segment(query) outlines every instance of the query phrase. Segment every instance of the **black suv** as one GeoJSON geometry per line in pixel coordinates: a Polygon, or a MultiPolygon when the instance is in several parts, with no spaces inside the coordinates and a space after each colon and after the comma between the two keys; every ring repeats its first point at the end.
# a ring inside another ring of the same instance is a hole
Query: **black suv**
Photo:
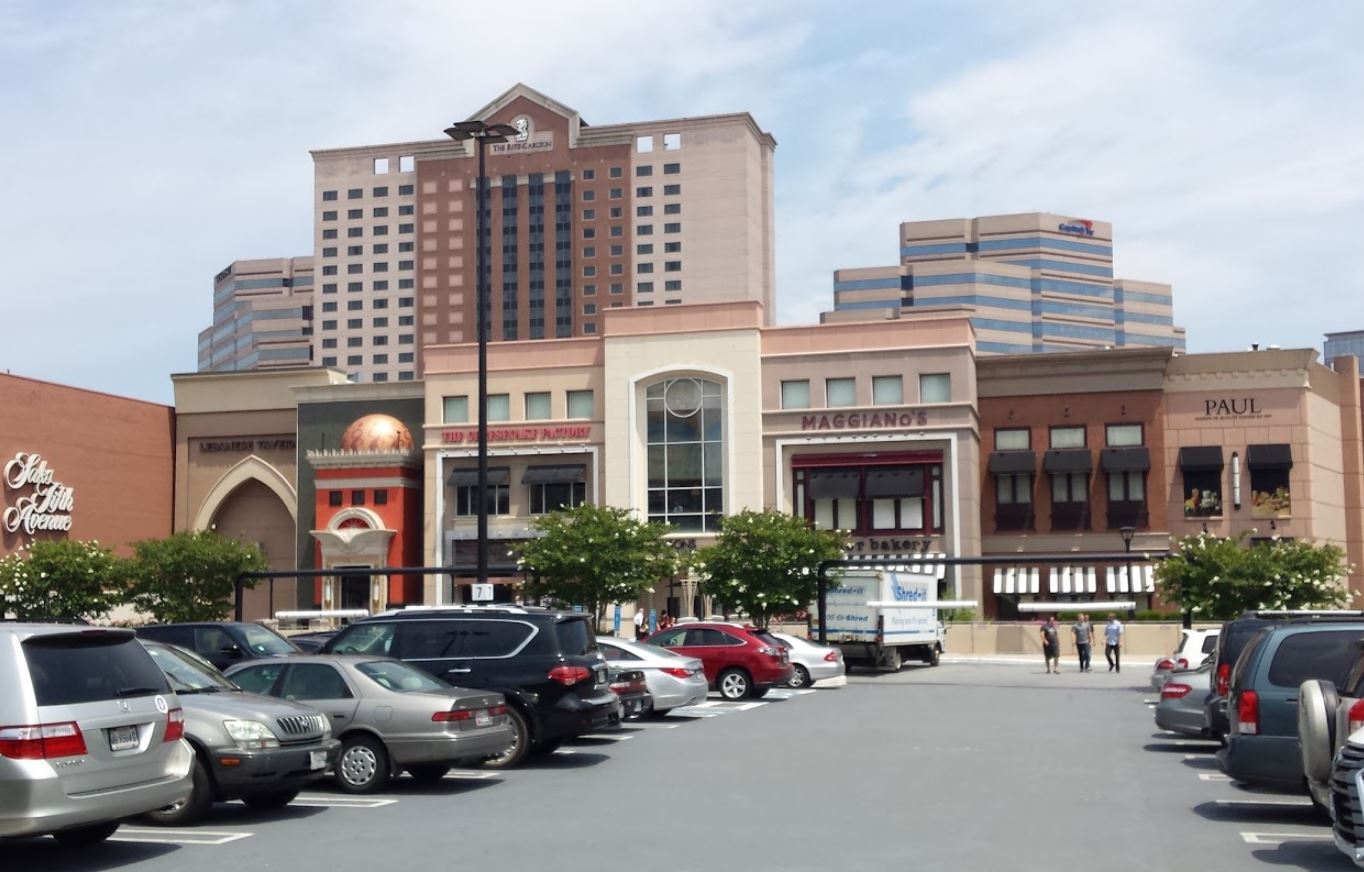
{"type": "Polygon", "coordinates": [[[590,615],[527,607],[495,606],[489,607],[414,608],[390,612],[353,622],[325,645],[323,653],[384,655],[406,661],[453,685],[501,692],[506,698],[517,737],[505,754],[485,764],[504,769],[518,765],[530,752],[550,753],[568,738],[608,727],[617,711],[617,696],[611,691],[606,661],[598,651],[590,615]]]}
{"type": "Polygon", "coordinates": [[[139,637],[188,649],[207,660],[220,671],[244,661],[302,653],[300,649],[278,633],[261,624],[228,622],[197,622],[154,625],[137,628],[136,632],[139,637]]]}

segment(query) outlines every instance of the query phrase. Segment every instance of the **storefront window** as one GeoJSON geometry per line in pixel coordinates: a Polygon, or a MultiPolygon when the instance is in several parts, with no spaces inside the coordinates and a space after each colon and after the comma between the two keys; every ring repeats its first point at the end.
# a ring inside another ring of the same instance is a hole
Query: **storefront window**
{"type": "MultiPolygon", "coordinates": [[[[473,468],[459,468],[452,473],[450,480],[455,492],[455,515],[462,517],[476,516],[478,512],[478,501],[477,470],[473,468]]],[[[487,469],[487,510],[489,515],[506,515],[510,513],[509,498],[510,470],[505,467],[487,469]]]]}
{"type": "Polygon", "coordinates": [[[536,420],[548,420],[551,416],[550,394],[546,392],[527,392],[525,396],[525,420],[529,421],[536,420]]]}
{"type": "Polygon", "coordinates": [[[460,396],[448,396],[443,398],[443,423],[467,423],[469,419],[469,404],[467,395],[460,396]]]}
{"type": "Polygon", "coordinates": [[[1109,424],[1106,429],[1106,444],[1110,447],[1116,447],[1139,446],[1143,444],[1143,429],[1141,424],[1109,424]]]}
{"type": "Polygon", "coordinates": [[[1026,428],[995,429],[995,451],[1030,450],[1030,429],[1026,428]]]}
{"type": "Polygon", "coordinates": [[[1053,529],[1084,529],[1088,527],[1088,503],[1089,473],[1057,473],[1051,475],[1051,485],[1052,507],[1051,520],[1053,529]]]}
{"type": "Polygon", "coordinates": [[[950,374],[944,373],[937,374],[923,374],[919,376],[920,398],[920,403],[945,403],[951,401],[951,391],[950,374]]]}
{"type": "Polygon", "coordinates": [[[594,412],[594,395],[592,390],[575,390],[567,392],[567,405],[568,419],[590,419],[594,412]]]}
{"type": "Polygon", "coordinates": [[[1063,449],[1084,448],[1086,444],[1084,427],[1052,427],[1050,431],[1050,449],[1063,449]]]}
{"type": "Polygon", "coordinates": [[[903,403],[903,378],[898,375],[889,375],[887,376],[874,376],[872,380],[872,399],[874,405],[899,405],[903,403]]]}
{"type": "Polygon", "coordinates": [[[680,532],[717,531],[724,508],[723,485],[724,449],[723,388],[718,382],[688,377],[672,379],[649,386],[646,391],[648,471],[648,516],[650,520],[673,524],[680,532]]]}
{"type": "Polygon", "coordinates": [[[851,529],[855,534],[920,533],[941,531],[941,464],[910,464],[903,466],[868,466],[797,468],[794,472],[797,509],[819,529],[851,529]]]}
{"type": "Polygon", "coordinates": [[[1145,527],[1147,523],[1145,496],[1145,471],[1116,471],[1107,473],[1108,485],[1108,529],[1118,529],[1125,526],[1145,527]]]}
{"type": "Polygon", "coordinates": [[[996,475],[996,530],[1014,530],[1027,529],[1031,526],[1032,510],[1032,475],[1024,473],[996,475]]]}
{"type": "Polygon", "coordinates": [[[1247,464],[1250,469],[1251,503],[1251,517],[1258,519],[1291,518],[1292,512],[1289,475],[1292,465],[1291,445],[1286,444],[1248,445],[1247,454],[1247,464]]]}
{"type": "Polygon", "coordinates": [[[826,406],[833,407],[852,406],[856,404],[855,378],[831,378],[826,380],[826,406]]]}
{"type": "Polygon", "coordinates": [[[781,382],[781,408],[786,409],[806,409],[810,407],[810,384],[808,380],[790,380],[781,382]]]}
{"type": "Polygon", "coordinates": [[[585,501],[585,482],[576,483],[555,483],[533,484],[529,486],[530,514],[546,514],[560,509],[576,507],[585,501]]]}
{"type": "Polygon", "coordinates": [[[1218,516],[1223,515],[1221,471],[1221,470],[1196,471],[1183,470],[1184,502],[1184,516],[1189,517],[1201,517],[1218,516]]]}

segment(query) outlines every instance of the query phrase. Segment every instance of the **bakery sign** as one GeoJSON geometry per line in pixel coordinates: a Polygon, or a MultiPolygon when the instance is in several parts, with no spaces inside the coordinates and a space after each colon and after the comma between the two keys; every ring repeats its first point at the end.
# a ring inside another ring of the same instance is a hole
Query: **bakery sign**
{"type": "Polygon", "coordinates": [[[57,481],[47,463],[38,453],[19,452],[3,467],[3,479],[7,491],[28,491],[27,495],[21,497],[0,516],[0,522],[7,533],[70,532],[74,505],[74,488],[57,481]]]}
{"type": "Polygon", "coordinates": [[[1256,397],[1240,396],[1242,397],[1226,396],[1222,397],[1207,397],[1202,399],[1202,414],[1196,416],[1195,421],[1225,421],[1260,420],[1272,417],[1272,413],[1264,409],[1256,397]]]}

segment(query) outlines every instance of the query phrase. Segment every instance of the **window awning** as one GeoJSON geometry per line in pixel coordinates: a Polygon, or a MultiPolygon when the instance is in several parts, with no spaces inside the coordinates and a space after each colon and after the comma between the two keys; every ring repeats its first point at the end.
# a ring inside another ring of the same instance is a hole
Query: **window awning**
{"type": "Polygon", "coordinates": [[[1101,450],[1101,469],[1106,472],[1128,472],[1147,471],[1150,467],[1149,452],[1147,446],[1129,446],[1131,447],[1105,448],[1101,450]]]}
{"type": "Polygon", "coordinates": [[[1058,449],[1048,450],[1044,456],[1044,468],[1047,473],[1089,473],[1092,469],[1092,455],[1088,449],[1079,448],[1075,449],[1058,449]]]}
{"type": "Polygon", "coordinates": [[[1221,446],[1187,446],[1179,448],[1178,459],[1178,464],[1184,472],[1217,472],[1223,469],[1224,465],[1221,446]]]}
{"type": "Polygon", "coordinates": [[[1291,446],[1287,444],[1264,444],[1260,445],[1248,445],[1247,450],[1247,465],[1252,468],[1271,469],[1289,469],[1293,466],[1291,446]]]}
{"type": "Polygon", "coordinates": [[[814,499],[821,499],[855,497],[859,494],[860,476],[859,472],[823,472],[808,473],[808,486],[809,496],[814,499]]]}
{"type": "MultiPolygon", "coordinates": [[[[478,486],[478,472],[476,468],[460,468],[452,471],[448,479],[448,483],[455,487],[466,486],[478,486]]],[[[487,482],[489,486],[497,486],[508,485],[510,481],[510,469],[505,467],[487,469],[487,482]]]]}
{"type": "Polygon", "coordinates": [[[521,479],[521,484],[547,484],[580,483],[585,482],[585,465],[552,465],[528,466],[521,479]]]}
{"type": "Polygon", "coordinates": [[[865,495],[873,497],[910,497],[921,496],[924,491],[924,473],[922,467],[912,469],[893,469],[867,470],[865,495]]]}
{"type": "Polygon", "coordinates": [[[1137,594],[1148,593],[1154,593],[1154,564],[1145,563],[1120,566],[1115,567],[1111,566],[1106,568],[1106,592],[1111,593],[1132,593],[1137,594]]]}
{"type": "Polygon", "coordinates": [[[1038,594],[1040,590],[1040,571],[1037,566],[1030,567],[998,567],[994,568],[993,587],[993,592],[997,594],[1038,594]]]}
{"type": "Polygon", "coordinates": [[[1096,568],[1092,566],[1071,566],[1070,565],[1050,568],[1050,589],[1053,594],[1091,594],[1096,592],[1097,585],[1096,578],[1096,568]]]}
{"type": "Polygon", "coordinates": [[[1033,451],[995,451],[990,453],[988,464],[988,472],[995,475],[1008,474],[1033,473],[1035,469],[1036,459],[1033,451]]]}

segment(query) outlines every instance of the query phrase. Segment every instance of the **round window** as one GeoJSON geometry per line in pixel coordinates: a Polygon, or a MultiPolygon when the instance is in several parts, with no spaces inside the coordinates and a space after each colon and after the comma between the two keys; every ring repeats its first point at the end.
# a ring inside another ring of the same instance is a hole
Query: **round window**
{"type": "Polygon", "coordinates": [[[668,385],[665,395],[665,403],[669,412],[678,417],[689,417],[694,415],[701,409],[703,393],[701,384],[698,380],[689,378],[675,379],[668,385]]]}

